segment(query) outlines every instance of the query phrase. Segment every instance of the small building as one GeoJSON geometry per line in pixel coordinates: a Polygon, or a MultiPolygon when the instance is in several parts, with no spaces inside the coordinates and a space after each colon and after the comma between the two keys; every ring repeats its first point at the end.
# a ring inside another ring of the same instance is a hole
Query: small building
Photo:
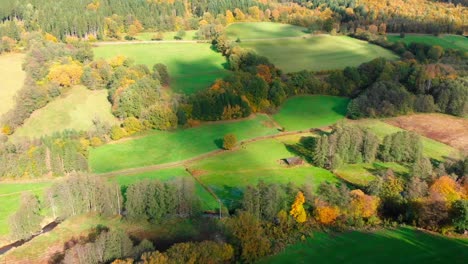
{"type": "Polygon", "coordinates": [[[304,163],[303,159],[302,159],[299,157],[289,157],[291,158],[287,158],[283,159],[284,163],[289,166],[294,166],[303,165],[304,163]]]}

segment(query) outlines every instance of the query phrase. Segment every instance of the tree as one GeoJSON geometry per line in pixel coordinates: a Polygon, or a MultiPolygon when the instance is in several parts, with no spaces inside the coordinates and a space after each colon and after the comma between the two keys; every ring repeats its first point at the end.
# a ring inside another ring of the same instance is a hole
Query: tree
{"type": "Polygon", "coordinates": [[[117,125],[113,125],[111,129],[111,135],[110,135],[112,140],[118,140],[126,136],[127,136],[127,131],[126,133],[125,129],[124,129],[117,125]]]}
{"type": "Polygon", "coordinates": [[[40,214],[41,209],[39,201],[37,197],[31,193],[27,192],[21,194],[21,201],[20,206],[16,212],[9,218],[9,224],[12,238],[16,240],[25,239],[29,238],[36,233],[41,230],[40,224],[43,218],[44,217],[40,214]]]}
{"type": "Polygon", "coordinates": [[[442,47],[438,46],[432,46],[429,50],[427,54],[428,58],[432,60],[437,61],[443,56],[444,50],[442,47]]]}
{"type": "Polygon", "coordinates": [[[350,192],[351,197],[351,201],[350,205],[349,210],[354,217],[361,218],[359,217],[365,218],[369,218],[376,215],[379,204],[379,198],[374,196],[367,195],[359,189],[357,189],[350,192]]]}
{"type": "Polygon", "coordinates": [[[83,68],[78,62],[72,61],[68,64],[56,64],[51,67],[47,78],[51,81],[61,86],[70,87],[70,86],[79,84],[83,73],[83,68]]]}
{"type": "Polygon", "coordinates": [[[161,84],[165,86],[168,86],[170,82],[170,78],[168,70],[166,65],[159,63],[154,65],[153,70],[154,72],[158,72],[160,79],[161,84]]]}
{"type": "Polygon", "coordinates": [[[299,191],[297,194],[297,195],[294,202],[291,207],[290,214],[290,215],[294,217],[298,223],[302,223],[306,221],[307,219],[307,215],[303,205],[305,202],[305,198],[303,193],[299,191]]]}
{"type": "Polygon", "coordinates": [[[340,209],[336,206],[331,206],[326,204],[326,203],[316,199],[315,204],[315,217],[319,223],[326,225],[329,225],[334,223],[336,219],[340,216],[340,209]]]}
{"type": "Polygon", "coordinates": [[[432,199],[438,201],[445,201],[451,203],[457,200],[464,199],[466,195],[460,185],[455,180],[448,176],[442,176],[435,181],[430,187],[429,192],[432,199]]]}
{"type": "Polygon", "coordinates": [[[464,233],[467,229],[468,231],[468,200],[458,200],[453,203],[451,213],[451,217],[454,226],[457,232],[462,233],[464,233]]]}
{"type": "Polygon", "coordinates": [[[234,134],[230,133],[224,136],[223,143],[223,148],[226,150],[231,150],[236,147],[237,142],[237,138],[234,134]]]}

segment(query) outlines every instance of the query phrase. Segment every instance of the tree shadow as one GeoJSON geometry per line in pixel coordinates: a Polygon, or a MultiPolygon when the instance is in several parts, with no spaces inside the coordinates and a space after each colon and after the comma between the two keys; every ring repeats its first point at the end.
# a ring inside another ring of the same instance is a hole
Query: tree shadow
{"type": "Polygon", "coordinates": [[[213,141],[216,146],[220,149],[223,149],[223,142],[224,140],[222,138],[218,138],[213,141]]]}

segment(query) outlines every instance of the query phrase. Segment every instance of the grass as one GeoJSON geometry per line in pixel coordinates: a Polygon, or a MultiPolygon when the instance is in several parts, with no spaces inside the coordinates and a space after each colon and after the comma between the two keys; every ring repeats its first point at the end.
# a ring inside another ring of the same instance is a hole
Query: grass
{"type": "MultiPolygon", "coordinates": [[[[423,154],[431,158],[441,161],[447,157],[451,157],[458,158],[460,154],[458,150],[452,147],[429,138],[421,136],[423,147],[423,154]]],[[[395,133],[404,130],[402,129],[391,125],[379,120],[371,119],[367,119],[354,122],[368,128],[378,136],[382,140],[387,135],[395,133]]]]}
{"type": "Polygon", "coordinates": [[[155,42],[154,44],[112,45],[96,47],[94,50],[96,58],[102,58],[109,59],[116,56],[121,55],[134,59],[137,64],[144,64],[151,68],[157,63],[162,63],[167,66],[171,77],[171,86],[173,90],[180,93],[191,94],[207,88],[217,79],[225,76],[229,73],[225,68],[226,64],[226,60],[221,54],[214,51],[210,48],[210,44],[202,43],[159,43],[155,42]]]}
{"type": "Polygon", "coordinates": [[[210,188],[224,201],[225,205],[231,208],[241,197],[244,188],[249,185],[255,185],[261,180],[268,183],[281,183],[285,184],[291,182],[300,185],[307,183],[315,187],[323,181],[335,182],[339,180],[329,171],[319,168],[307,165],[303,165],[295,167],[289,167],[280,163],[280,160],[294,155],[289,152],[281,139],[268,139],[242,145],[237,150],[231,151],[227,151],[219,155],[205,159],[189,166],[189,169],[206,185],[210,188]]]}
{"type": "Polygon", "coordinates": [[[342,69],[348,66],[357,66],[363,63],[379,57],[384,57],[391,60],[399,58],[390,51],[376,45],[360,40],[345,36],[336,36],[324,35],[322,36],[315,36],[303,39],[284,39],[272,41],[262,41],[242,42],[240,46],[252,49],[259,54],[267,57],[274,64],[285,72],[295,72],[303,70],[309,70],[318,71],[323,70],[342,69]]]}
{"type": "Polygon", "coordinates": [[[402,38],[398,35],[390,35],[386,38],[391,42],[403,42],[406,44],[415,43],[419,43],[431,45],[437,45],[447,49],[459,49],[464,51],[468,51],[468,40],[466,37],[457,35],[445,35],[441,36],[425,35],[416,35],[406,34],[405,38],[402,38]]]}
{"type": "Polygon", "coordinates": [[[336,175],[346,181],[359,186],[366,186],[372,181],[376,178],[376,173],[390,169],[396,174],[404,176],[409,172],[409,169],[402,165],[395,163],[376,162],[371,164],[369,163],[347,164],[343,165],[334,171],[336,175]]]}
{"type": "Polygon", "coordinates": [[[0,78],[1,82],[0,89],[0,96],[1,100],[0,107],[0,116],[2,115],[14,107],[15,103],[15,96],[18,91],[22,88],[26,75],[22,69],[22,65],[24,58],[24,54],[7,54],[0,56],[0,78]]]}
{"type": "Polygon", "coordinates": [[[278,113],[274,115],[274,119],[287,130],[298,130],[322,127],[330,125],[345,117],[349,100],[350,99],[330,96],[299,96],[290,99],[285,102],[278,113]]]}
{"type": "Polygon", "coordinates": [[[14,140],[22,138],[36,138],[69,129],[88,131],[93,125],[93,120],[97,118],[104,122],[112,125],[118,123],[117,119],[111,114],[111,106],[107,99],[107,90],[92,91],[82,86],[77,86],[71,88],[60,97],[53,101],[43,108],[36,111],[25,122],[12,136],[14,140]]]}
{"type": "Polygon", "coordinates": [[[337,234],[328,234],[320,232],[314,233],[314,236],[309,238],[305,241],[289,246],[282,252],[277,255],[268,258],[258,263],[326,263],[330,264],[339,263],[361,264],[372,263],[390,264],[397,263],[414,263],[443,264],[447,263],[456,264],[460,264],[465,263],[468,258],[468,240],[464,239],[455,239],[444,237],[440,235],[434,235],[419,231],[412,228],[401,228],[393,230],[383,230],[371,233],[355,231],[337,234]]]}
{"type": "Polygon", "coordinates": [[[40,198],[42,198],[42,195],[45,188],[51,185],[51,183],[43,182],[38,183],[0,183],[0,244],[2,241],[1,237],[9,234],[8,220],[9,216],[13,214],[18,208],[20,204],[21,196],[22,192],[30,191],[35,194],[40,198]]]}
{"type": "MultiPolygon", "coordinates": [[[[138,34],[135,38],[138,40],[147,41],[151,41],[154,36],[158,34],[158,32],[143,32],[138,34]]],[[[164,42],[165,41],[175,41],[174,37],[177,35],[177,31],[171,31],[167,32],[162,32],[164,42]]],[[[181,39],[183,40],[195,40],[197,30],[190,30],[186,31],[186,35],[181,39]]]]}
{"type": "MultiPolygon", "coordinates": [[[[188,173],[184,167],[177,167],[173,168],[143,173],[132,175],[122,175],[110,178],[109,180],[117,182],[120,186],[128,186],[139,181],[147,179],[157,179],[161,181],[169,181],[181,177],[188,177],[192,178],[192,176],[188,173]]],[[[199,183],[195,181],[195,194],[200,200],[202,204],[202,210],[210,211],[214,210],[219,207],[217,200],[199,183]]]]}
{"type": "Polygon", "coordinates": [[[243,23],[236,23],[229,25],[226,29],[226,33],[229,38],[234,40],[238,38],[242,40],[247,39],[261,39],[276,38],[295,37],[299,37],[306,36],[307,29],[303,27],[286,24],[277,23],[269,22],[257,22],[253,23],[249,22],[243,23]]]}
{"type": "Polygon", "coordinates": [[[90,165],[93,171],[99,173],[131,168],[179,161],[191,158],[221,148],[224,135],[228,133],[233,133],[237,136],[238,140],[242,140],[267,135],[271,135],[277,133],[276,129],[270,126],[266,125],[270,120],[266,115],[259,115],[254,118],[235,122],[228,122],[204,125],[199,127],[168,132],[160,131],[146,137],[130,140],[120,143],[101,146],[90,151],[90,165]]]}

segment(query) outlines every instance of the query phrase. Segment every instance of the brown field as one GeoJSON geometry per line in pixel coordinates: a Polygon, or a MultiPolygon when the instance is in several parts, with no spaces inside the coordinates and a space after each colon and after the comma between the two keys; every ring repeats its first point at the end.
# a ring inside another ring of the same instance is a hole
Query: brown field
{"type": "Polygon", "coordinates": [[[0,96],[1,100],[0,107],[0,116],[8,111],[13,107],[15,102],[14,98],[18,90],[22,88],[24,81],[25,77],[25,73],[22,69],[22,65],[24,58],[24,54],[8,54],[0,56],[0,96]]]}
{"type": "Polygon", "coordinates": [[[468,119],[441,114],[416,114],[414,115],[402,116],[385,120],[385,122],[404,129],[416,132],[427,137],[444,143],[461,150],[464,152],[468,152],[468,119]]]}

